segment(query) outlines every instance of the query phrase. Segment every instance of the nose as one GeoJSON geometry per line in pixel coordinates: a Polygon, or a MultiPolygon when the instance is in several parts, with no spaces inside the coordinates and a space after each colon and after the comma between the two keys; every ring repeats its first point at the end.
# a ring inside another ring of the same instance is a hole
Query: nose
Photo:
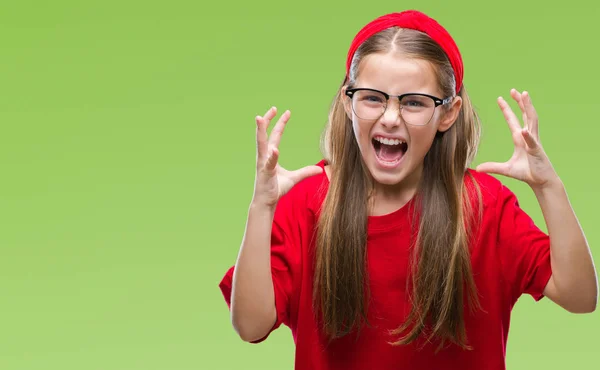
{"type": "Polygon", "coordinates": [[[400,108],[399,104],[389,104],[383,114],[381,118],[381,123],[384,127],[388,128],[392,128],[396,127],[400,125],[402,121],[401,115],[400,108]]]}

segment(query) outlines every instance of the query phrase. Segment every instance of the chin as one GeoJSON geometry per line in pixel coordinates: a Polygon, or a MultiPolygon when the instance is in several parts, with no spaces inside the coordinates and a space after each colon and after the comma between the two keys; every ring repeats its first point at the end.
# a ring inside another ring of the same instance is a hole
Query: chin
{"type": "Polygon", "coordinates": [[[375,170],[375,171],[371,170],[371,175],[376,183],[382,185],[392,186],[400,184],[406,177],[402,172],[398,173],[382,173],[382,171],[375,170]]]}

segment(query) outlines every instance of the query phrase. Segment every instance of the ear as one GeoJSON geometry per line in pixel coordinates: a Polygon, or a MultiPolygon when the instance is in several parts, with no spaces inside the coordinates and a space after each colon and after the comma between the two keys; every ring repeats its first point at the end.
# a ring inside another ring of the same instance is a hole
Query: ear
{"type": "Polygon", "coordinates": [[[440,121],[438,128],[438,132],[444,132],[451,128],[454,123],[458,117],[462,106],[462,100],[460,96],[457,96],[452,100],[450,108],[445,111],[440,121]]]}
{"type": "Polygon", "coordinates": [[[341,97],[345,112],[346,112],[347,117],[351,120],[352,120],[352,114],[351,99],[346,95],[346,91],[348,87],[348,85],[344,85],[342,88],[341,93],[341,97]]]}

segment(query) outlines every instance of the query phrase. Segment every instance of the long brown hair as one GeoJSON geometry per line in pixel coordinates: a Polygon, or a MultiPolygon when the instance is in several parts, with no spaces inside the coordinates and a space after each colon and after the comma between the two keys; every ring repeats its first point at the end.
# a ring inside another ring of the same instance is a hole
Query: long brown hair
{"type": "MultiPolygon", "coordinates": [[[[331,180],[318,222],[314,284],[314,303],[322,321],[325,334],[331,339],[342,337],[367,322],[368,282],[366,259],[368,206],[373,184],[361,156],[353,131],[351,122],[344,109],[343,86],[355,82],[361,61],[369,54],[399,51],[408,56],[428,61],[434,66],[441,91],[446,96],[453,96],[455,89],[455,80],[451,66],[442,49],[426,34],[409,29],[390,28],[375,35],[363,43],[355,53],[348,81],[343,82],[332,104],[326,129],[322,138],[322,150],[331,167],[331,180]]],[[[480,136],[480,123],[463,86],[459,93],[463,103],[458,118],[448,131],[437,134],[428,153],[424,159],[424,167],[415,202],[419,220],[412,264],[412,308],[404,324],[391,333],[398,337],[396,345],[412,343],[422,334],[452,342],[468,349],[464,319],[464,305],[466,297],[472,309],[479,307],[468,248],[472,233],[476,213],[465,185],[466,170],[476,154],[480,136]]],[[[479,189],[475,186],[481,203],[479,189]]]]}

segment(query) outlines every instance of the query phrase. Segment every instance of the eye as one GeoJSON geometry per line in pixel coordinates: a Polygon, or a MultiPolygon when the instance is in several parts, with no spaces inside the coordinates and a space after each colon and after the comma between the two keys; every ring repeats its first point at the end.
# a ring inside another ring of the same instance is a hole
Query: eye
{"type": "Polygon", "coordinates": [[[383,103],[384,101],[383,97],[379,95],[369,94],[370,95],[365,95],[361,98],[364,100],[370,102],[383,103]]]}
{"type": "Polygon", "coordinates": [[[433,101],[427,97],[418,95],[408,95],[403,97],[400,103],[404,108],[411,109],[422,109],[429,108],[433,105],[433,101]]]}
{"type": "Polygon", "coordinates": [[[420,101],[414,100],[410,100],[405,103],[405,104],[410,107],[422,107],[423,105],[420,101]]]}
{"type": "Polygon", "coordinates": [[[408,107],[423,107],[425,106],[423,102],[419,100],[415,99],[411,99],[402,102],[403,104],[404,105],[408,107]]]}

